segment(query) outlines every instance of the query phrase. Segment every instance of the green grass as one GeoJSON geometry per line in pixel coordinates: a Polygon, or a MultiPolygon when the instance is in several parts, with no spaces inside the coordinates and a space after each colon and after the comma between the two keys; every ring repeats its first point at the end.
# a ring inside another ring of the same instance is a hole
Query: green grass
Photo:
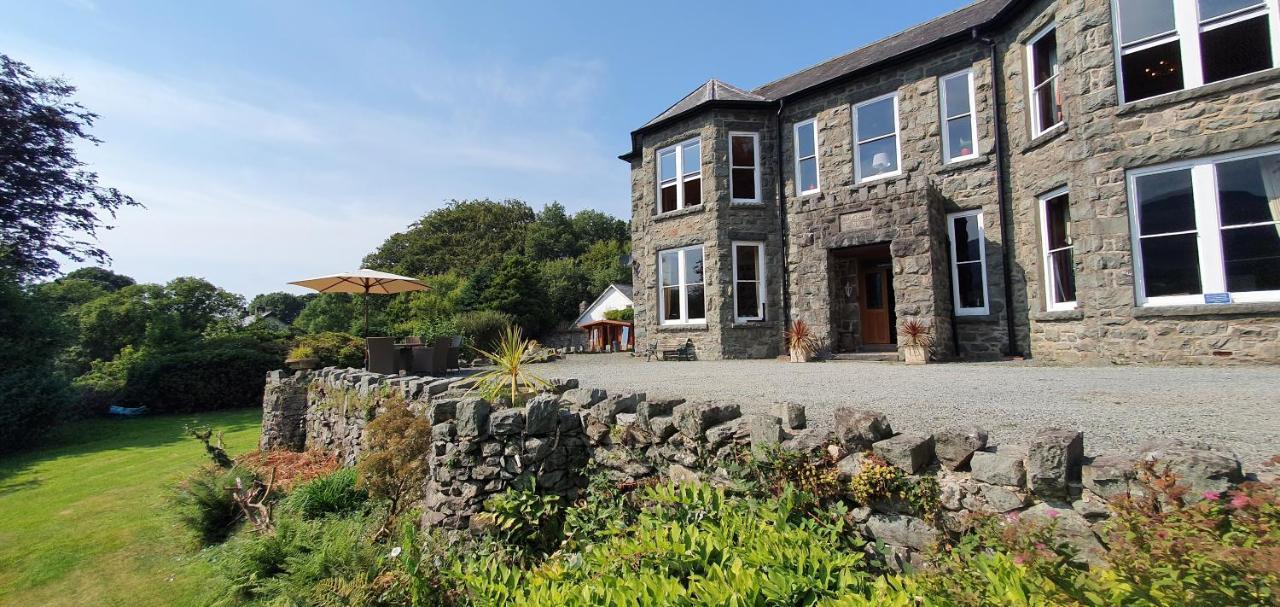
{"type": "Polygon", "coordinates": [[[40,449],[0,459],[0,606],[75,605],[204,605],[219,591],[215,573],[171,512],[167,498],[175,482],[208,459],[199,443],[181,433],[185,423],[203,423],[225,431],[226,448],[233,455],[254,449],[259,438],[261,410],[253,409],[198,414],[160,416],[131,419],[92,419],[65,426],[40,449]]]}

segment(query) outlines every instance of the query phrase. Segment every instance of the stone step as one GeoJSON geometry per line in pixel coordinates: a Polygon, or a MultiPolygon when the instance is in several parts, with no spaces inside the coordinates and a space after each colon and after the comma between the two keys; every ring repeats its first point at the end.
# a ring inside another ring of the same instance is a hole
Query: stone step
{"type": "Polygon", "coordinates": [[[831,359],[839,361],[878,362],[895,362],[899,360],[898,352],[855,352],[853,353],[840,353],[832,355],[831,359]]]}

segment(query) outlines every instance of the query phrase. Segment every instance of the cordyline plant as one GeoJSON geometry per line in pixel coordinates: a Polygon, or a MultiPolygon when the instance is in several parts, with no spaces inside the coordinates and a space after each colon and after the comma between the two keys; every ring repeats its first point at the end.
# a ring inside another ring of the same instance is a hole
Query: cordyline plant
{"type": "Polygon", "coordinates": [[[805,356],[810,356],[817,350],[818,344],[818,339],[805,321],[801,320],[794,320],[787,331],[785,337],[788,350],[801,353],[805,356]]]}
{"type": "Polygon", "coordinates": [[[496,368],[478,375],[476,386],[485,398],[492,400],[506,390],[510,391],[511,405],[516,405],[521,389],[531,392],[550,384],[546,380],[531,373],[528,368],[536,349],[531,341],[523,339],[521,330],[517,327],[508,326],[501,335],[493,352],[478,349],[479,354],[491,362],[496,368]]]}
{"type": "Polygon", "coordinates": [[[901,335],[906,337],[907,341],[906,345],[910,346],[929,347],[933,343],[932,328],[928,322],[913,318],[904,321],[901,330],[901,335]]]}

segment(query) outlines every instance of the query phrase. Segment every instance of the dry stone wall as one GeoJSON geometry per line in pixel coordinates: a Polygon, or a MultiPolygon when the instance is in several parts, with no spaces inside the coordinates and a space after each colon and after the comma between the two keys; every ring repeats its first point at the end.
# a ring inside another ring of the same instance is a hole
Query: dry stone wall
{"type": "Polygon", "coordinates": [[[747,451],[786,450],[820,453],[833,460],[843,479],[853,479],[875,457],[912,475],[937,478],[942,515],[933,522],[905,513],[902,503],[872,503],[851,513],[864,536],[885,543],[898,562],[907,562],[944,532],[957,530],[972,513],[1052,519],[1087,560],[1097,560],[1103,549],[1097,531],[1108,515],[1107,499],[1142,489],[1137,477],[1138,463],[1148,461],[1179,476],[1192,500],[1209,491],[1223,491],[1244,480],[1240,462],[1233,454],[1200,444],[1174,441],[1141,446],[1128,456],[1087,457],[1083,432],[1050,427],[1029,436],[1025,443],[992,445],[981,426],[949,427],[928,435],[896,433],[886,414],[857,407],[837,408],[831,428],[808,428],[803,405],[781,404],[773,414],[744,415],[738,404],[648,398],[645,393],[611,393],[601,388],[579,386],[575,379],[552,380],[550,390],[532,397],[522,408],[491,403],[468,393],[469,380],[394,377],[347,369],[327,368],[314,373],[269,374],[264,397],[263,448],[318,449],[337,454],[350,466],[359,456],[364,427],[392,399],[405,399],[416,414],[428,417],[433,426],[433,448],[423,495],[424,525],[468,529],[488,498],[514,487],[533,487],[540,492],[575,497],[587,486],[587,473],[594,468],[620,482],[638,482],[651,477],[729,483],[729,465],[747,451]]]}

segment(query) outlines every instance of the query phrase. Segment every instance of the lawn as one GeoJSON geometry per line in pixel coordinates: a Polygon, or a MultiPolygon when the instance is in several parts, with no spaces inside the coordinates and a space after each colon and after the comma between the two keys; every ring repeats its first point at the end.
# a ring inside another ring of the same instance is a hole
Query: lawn
{"type": "Polygon", "coordinates": [[[212,583],[213,573],[168,509],[167,496],[176,481],[207,459],[200,444],[182,434],[184,424],[195,422],[225,430],[227,449],[234,455],[256,448],[260,427],[260,408],[200,414],[158,416],[133,419],[93,419],[65,426],[39,450],[0,459],[0,606],[73,605],[204,605],[219,589],[212,583]]]}

